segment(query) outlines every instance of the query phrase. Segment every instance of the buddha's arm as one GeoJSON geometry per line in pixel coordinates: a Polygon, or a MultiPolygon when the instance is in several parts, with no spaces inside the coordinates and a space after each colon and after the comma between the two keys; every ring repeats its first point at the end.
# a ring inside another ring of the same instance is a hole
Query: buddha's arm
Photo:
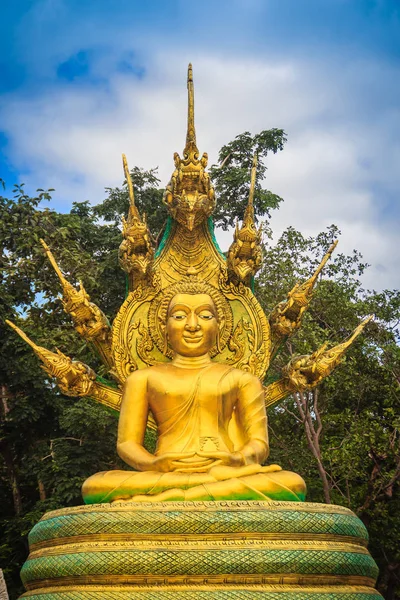
{"type": "Polygon", "coordinates": [[[154,460],[154,456],[147,451],[143,445],[148,413],[149,411],[147,397],[146,393],[147,389],[147,375],[145,370],[141,371],[139,370],[130,375],[126,381],[122,399],[118,430],[117,451],[120,457],[128,464],[134,468],[141,471],[152,470],[154,460]]]}
{"type": "Polygon", "coordinates": [[[243,456],[246,464],[262,464],[268,456],[269,451],[267,421],[264,398],[264,390],[260,381],[253,375],[246,373],[241,378],[236,407],[238,424],[241,426],[243,436],[246,442],[239,451],[243,456]]]}

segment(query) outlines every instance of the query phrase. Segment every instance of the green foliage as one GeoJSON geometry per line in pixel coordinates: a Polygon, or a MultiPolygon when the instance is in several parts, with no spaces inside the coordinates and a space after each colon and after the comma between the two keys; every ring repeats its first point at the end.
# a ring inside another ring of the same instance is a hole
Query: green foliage
{"type": "MultiPolygon", "coordinates": [[[[157,169],[153,169],[146,171],[135,166],[131,171],[131,178],[134,189],[135,203],[141,215],[146,214],[147,221],[149,228],[153,235],[155,240],[159,242],[159,235],[165,226],[167,218],[167,209],[162,200],[164,190],[157,187],[160,182],[157,176],[157,169]]],[[[109,222],[113,221],[117,227],[120,224],[122,216],[127,216],[129,205],[129,195],[126,181],[124,181],[122,188],[105,188],[109,195],[103,202],[93,208],[94,215],[98,216],[109,222]]]]}
{"type": "MultiPolygon", "coordinates": [[[[370,549],[380,568],[380,589],[386,598],[395,598],[398,592],[399,554],[398,538],[400,523],[398,512],[400,501],[400,425],[399,410],[400,352],[399,348],[400,292],[388,290],[379,293],[362,289],[359,278],[367,267],[359,253],[355,251],[349,256],[337,253],[326,267],[300,330],[282,346],[269,375],[273,380],[279,376],[280,369],[294,355],[310,354],[327,340],[332,345],[342,342],[366,315],[375,314],[374,319],[353,345],[342,364],[317,389],[302,395],[316,432],[321,418],[318,448],[322,467],[326,474],[328,495],[332,503],[350,506],[368,526],[371,540],[370,549]]],[[[262,269],[256,281],[256,293],[267,312],[282,299],[297,281],[305,280],[310,276],[331,243],[341,233],[332,225],[328,230],[315,237],[306,238],[292,228],[288,229],[273,247],[266,248],[262,269]]],[[[308,485],[308,501],[324,501],[324,484],[316,457],[310,450],[298,403],[299,398],[295,394],[270,411],[271,453],[270,460],[302,474],[308,485]]]]}
{"type": "Polygon", "coordinates": [[[267,168],[263,161],[270,152],[275,153],[283,149],[286,139],[286,134],[282,129],[263,130],[262,132],[253,136],[248,131],[236,136],[234,140],[221,148],[219,155],[219,165],[215,165],[210,168],[210,176],[213,183],[218,201],[213,217],[216,226],[225,229],[234,226],[236,219],[242,219],[247,204],[250,187],[250,175],[254,154],[258,155],[258,163],[254,199],[255,212],[257,217],[270,216],[270,210],[277,208],[283,199],[260,186],[265,176],[267,168]]]}
{"type": "Polygon", "coordinates": [[[41,369],[34,354],[3,322],[7,318],[18,323],[34,341],[50,349],[57,348],[100,369],[74,330],[57,297],[60,291],[58,279],[49,264],[40,243],[40,238],[44,238],[53,250],[67,277],[73,282],[82,279],[93,300],[101,306],[112,319],[124,298],[125,278],[118,266],[117,252],[120,241],[120,230],[114,225],[101,223],[88,203],[75,204],[69,214],[61,214],[42,206],[50,197],[50,191],[39,190],[38,196],[31,198],[25,193],[23,186],[17,186],[13,198],[0,197],[0,231],[1,249],[0,310],[2,346],[0,354],[0,487],[2,542],[0,546],[0,560],[9,583],[11,598],[21,592],[19,570],[27,551],[26,534],[35,521],[46,509],[81,503],[80,488],[83,480],[95,471],[113,468],[119,463],[115,452],[116,436],[116,419],[92,400],[64,398],[41,369]]]}

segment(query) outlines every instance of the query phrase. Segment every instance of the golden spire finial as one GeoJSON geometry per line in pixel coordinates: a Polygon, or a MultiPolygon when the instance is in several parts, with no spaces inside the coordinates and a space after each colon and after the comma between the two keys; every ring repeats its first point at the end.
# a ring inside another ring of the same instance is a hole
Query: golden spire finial
{"type": "Polygon", "coordinates": [[[167,206],[172,218],[192,232],[200,223],[210,216],[215,206],[215,194],[209,176],[205,171],[209,157],[205,152],[200,159],[196,141],[196,135],[194,121],[194,90],[192,65],[189,63],[187,80],[188,98],[188,112],[186,143],[182,160],[178,153],[174,154],[175,169],[164,193],[163,201],[167,206]]]}
{"type": "Polygon", "coordinates": [[[331,245],[326,253],[323,258],[321,262],[312,276],[307,282],[309,286],[313,287],[319,275],[330,258],[338,243],[338,240],[335,240],[331,245]]]}
{"type": "Polygon", "coordinates": [[[184,151],[184,156],[189,155],[190,152],[193,151],[198,155],[198,151],[196,143],[196,134],[194,120],[194,95],[193,72],[192,65],[193,64],[189,63],[188,68],[187,82],[188,96],[188,109],[187,128],[186,145],[184,151]]]}
{"type": "Polygon", "coordinates": [[[362,321],[345,341],[329,349],[327,341],[311,355],[294,357],[283,370],[284,376],[288,378],[296,391],[304,391],[312,389],[333,371],[335,367],[339,364],[348,349],[357,337],[361,334],[365,327],[372,319],[374,315],[370,315],[362,321]]]}
{"type": "Polygon", "coordinates": [[[40,241],[44,249],[49,260],[60,280],[63,290],[65,296],[68,297],[77,293],[75,289],[72,285],[64,276],[61,270],[56,262],[54,257],[50,249],[44,240],[40,238],[40,241]]]}
{"type": "Polygon", "coordinates": [[[38,354],[41,348],[41,347],[37,346],[23,331],[12,322],[6,319],[5,321],[7,325],[11,327],[29,346],[31,346],[35,353],[38,354]]]}
{"type": "Polygon", "coordinates": [[[131,178],[126,157],[125,154],[122,154],[122,159],[124,172],[127,183],[130,203],[129,214],[130,217],[135,217],[140,218],[139,213],[135,204],[134,192],[131,178]]]}
{"type": "Polygon", "coordinates": [[[258,160],[256,152],[253,158],[253,162],[251,172],[251,178],[249,196],[248,200],[248,204],[246,208],[243,221],[243,225],[254,224],[254,196],[256,180],[256,175],[258,160]]]}
{"type": "Polygon", "coordinates": [[[59,378],[65,376],[70,370],[72,360],[57,349],[57,353],[53,353],[45,348],[38,345],[31,340],[22,330],[9,320],[6,320],[6,323],[32,348],[34,352],[43,363],[42,368],[51,376],[59,378]]]}
{"type": "Polygon", "coordinates": [[[91,391],[96,375],[92,369],[83,363],[76,361],[65,355],[59,350],[55,353],[34,343],[22,330],[9,320],[5,321],[33,350],[42,363],[41,368],[51,377],[55,377],[59,387],[64,394],[72,396],[85,396],[91,391]]]}

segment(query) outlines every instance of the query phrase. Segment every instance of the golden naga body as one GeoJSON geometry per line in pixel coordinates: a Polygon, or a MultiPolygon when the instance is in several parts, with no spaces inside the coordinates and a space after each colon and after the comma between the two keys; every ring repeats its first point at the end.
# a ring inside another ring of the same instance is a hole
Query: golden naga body
{"type": "Polygon", "coordinates": [[[206,172],[207,154],[199,159],[194,124],[194,100],[192,67],[188,67],[188,123],[186,145],[182,159],[175,153],[175,170],[163,196],[170,214],[166,232],[158,250],[154,251],[145,217],[141,218],[135,205],[132,184],[125,156],[123,160],[130,198],[129,215],[123,225],[120,261],[129,278],[129,293],[110,329],[104,315],[89,299],[83,288],[78,292],[66,281],[47,246],[46,251],[61,280],[65,310],[71,314],[78,332],[98,349],[111,376],[117,380],[119,387],[98,378],[90,368],[63,355],[35,345],[16,327],[17,332],[33,347],[47,373],[56,378],[63,393],[76,396],[89,396],[121,413],[119,421],[118,453],[134,471],[114,471],[92,475],[83,485],[84,502],[206,500],[305,500],[305,484],[300,476],[283,470],[277,465],[263,466],[269,455],[266,409],[291,393],[310,389],[331,373],[368,320],[364,321],[346,342],[329,349],[324,345],[310,356],[295,357],[283,371],[281,379],[263,389],[262,383],[279,343],[296,331],[309,304],[317,277],[336,245],[331,247],[313,276],[290,291],[287,301],[279,304],[267,318],[251,290],[251,280],[261,264],[261,232],[255,228],[253,202],[256,160],[253,165],[249,201],[242,228],[237,228],[227,260],[216,245],[210,216],[215,204],[214,191],[206,172]],[[155,454],[150,453],[144,445],[146,427],[156,430],[157,442],[155,454]]]}

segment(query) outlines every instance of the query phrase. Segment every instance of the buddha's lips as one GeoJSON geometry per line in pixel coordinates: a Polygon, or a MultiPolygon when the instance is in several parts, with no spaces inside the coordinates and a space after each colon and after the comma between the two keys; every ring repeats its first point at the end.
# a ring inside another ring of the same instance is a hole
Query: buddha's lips
{"type": "Polygon", "coordinates": [[[183,336],[183,339],[187,342],[197,342],[202,340],[203,336],[183,336]]]}

